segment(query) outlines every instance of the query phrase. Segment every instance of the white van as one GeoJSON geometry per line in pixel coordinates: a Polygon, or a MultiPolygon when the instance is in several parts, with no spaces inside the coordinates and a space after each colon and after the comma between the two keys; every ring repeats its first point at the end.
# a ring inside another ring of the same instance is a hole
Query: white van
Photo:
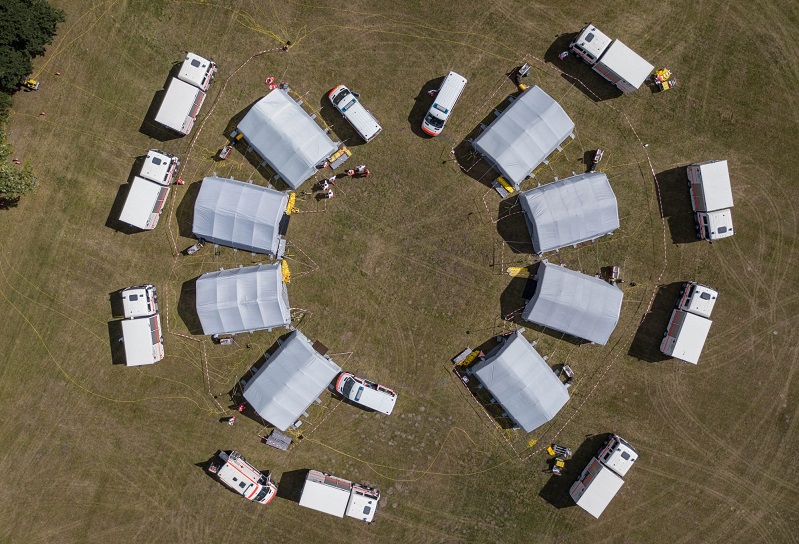
{"type": "Polygon", "coordinates": [[[467,83],[467,79],[459,74],[451,71],[445,78],[435,96],[434,102],[428,111],[424,119],[421,127],[424,132],[431,136],[436,136],[441,133],[454,105],[455,105],[467,83]]]}
{"type": "Polygon", "coordinates": [[[212,462],[209,467],[209,472],[216,475],[222,483],[249,500],[263,504],[267,504],[277,495],[277,487],[270,478],[270,472],[263,473],[247,462],[241,454],[235,451],[228,453],[223,451],[219,453],[219,458],[223,463],[212,462]]]}
{"type": "Polygon", "coordinates": [[[381,132],[382,128],[374,116],[369,112],[352,92],[345,85],[339,85],[329,93],[329,98],[331,102],[340,112],[362,138],[367,142],[371,141],[381,132]]]}
{"type": "Polygon", "coordinates": [[[341,373],[336,382],[336,391],[344,397],[369,409],[390,415],[396,402],[397,394],[392,390],[364,379],[357,377],[350,373],[341,373]]]}

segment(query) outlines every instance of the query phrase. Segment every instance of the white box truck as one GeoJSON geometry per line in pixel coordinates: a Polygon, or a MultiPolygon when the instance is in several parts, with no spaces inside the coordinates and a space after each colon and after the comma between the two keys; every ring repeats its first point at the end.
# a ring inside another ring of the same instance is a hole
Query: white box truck
{"type": "Polygon", "coordinates": [[[156,122],[182,135],[188,134],[191,130],[206,96],[206,92],[217,70],[216,64],[212,61],[190,52],[182,64],[177,78],[170,79],[165,96],[155,118],[156,122]]]}
{"type": "Polygon", "coordinates": [[[378,490],[321,472],[314,470],[310,470],[305,481],[299,504],[306,507],[342,518],[346,515],[369,523],[373,520],[381,494],[378,490]]]}
{"type": "Polygon", "coordinates": [[[693,282],[689,282],[684,285],[676,306],[671,315],[667,329],[660,347],[662,353],[693,364],[697,364],[709,332],[712,322],[709,318],[718,297],[718,292],[707,286],[693,282]]]}
{"type": "Polygon", "coordinates": [[[165,358],[161,324],[158,310],[156,289],[152,284],[123,289],[121,293],[125,320],[121,322],[125,355],[127,366],[139,366],[153,364],[165,358]]]}
{"type": "Polygon", "coordinates": [[[606,442],[595,457],[593,457],[569,491],[570,495],[576,503],[594,517],[598,519],[605,509],[624,483],[623,479],[638,457],[638,452],[626,441],[614,433],[606,442]]]}
{"type": "Polygon", "coordinates": [[[216,475],[221,482],[237,493],[250,500],[263,504],[268,504],[277,495],[277,487],[271,480],[269,472],[263,473],[248,463],[240,453],[233,451],[229,453],[223,451],[218,454],[219,461],[213,461],[209,466],[209,472],[216,475]]]}
{"type": "Polygon", "coordinates": [[[583,28],[569,45],[569,49],[584,61],[591,66],[593,70],[612,83],[625,93],[630,93],[640,88],[655,67],[619,40],[613,40],[599,30],[592,23],[583,28]]]}
{"type": "Polygon", "coordinates": [[[731,213],[733,205],[733,199],[727,161],[714,160],[690,165],[687,169],[688,181],[692,207],[695,216],[698,238],[711,241],[728,237],[734,235],[731,213]]]}
{"type": "Polygon", "coordinates": [[[139,176],[134,177],[119,219],[124,222],[144,230],[151,230],[156,227],[170,191],[170,186],[181,162],[176,156],[157,150],[149,150],[146,157],[139,176]]]}

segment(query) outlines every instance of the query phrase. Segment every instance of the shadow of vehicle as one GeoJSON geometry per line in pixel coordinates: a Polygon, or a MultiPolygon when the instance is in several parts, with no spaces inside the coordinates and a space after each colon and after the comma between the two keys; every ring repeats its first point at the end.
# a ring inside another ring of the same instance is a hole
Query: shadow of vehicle
{"type": "Polygon", "coordinates": [[[308,468],[284,472],[281,477],[278,487],[277,496],[286,500],[299,503],[307,476],[309,472],[308,468]]]}
{"type": "Polygon", "coordinates": [[[174,63],[167,76],[161,89],[155,92],[153,99],[139,128],[139,132],[144,135],[162,142],[164,142],[184,137],[182,135],[156,122],[155,118],[162,104],[167,91],[166,90],[172,78],[178,76],[183,59],[181,61],[174,63]]]}
{"type": "Polygon", "coordinates": [[[363,145],[367,143],[355,130],[328,98],[328,93],[333,90],[331,89],[321,97],[319,103],[319,114],[326,125],[330,128],[333,133],[331,136],[337,137],[347,147],[355,147],[363,145]]]}
{"type": "Polygon", "coordinates": [[[672,358],[660,352],[660,345],[667,328],[672,311],[678,301],[683,282],[674,282],[660,287],[657,292],[650,311],[644,315],[632,341],[628,355],[640,360],[650,362],[659,362],[672,358]]]}
{"type": "Polygon", "coordinates": [[[658,173],[657,177],[659,185],[663,217],[667,220],[672,241],[674,244],[700,242],[696,232],[696,224],[691,204],[686,167],[677,167],[658,173]]]}
{"type": "Polygon", "coordinates": [[[181,289],[180,297],[178,303],[178,315],[186,326],[190,335],[203,335],[202,326],[197,313],[196,306],[196,289],[197,277],[183,283],[181,289]]]}
{"type": "Polygon", "coordinates": [[[109,293],[109,299],[111,307],[112,313],[113,318],[124,318],[124,308],[123,306],[122,291],[125,288],[109,293]]]}
{"type": "Polygon", "coordinates": [[[519,201],[519,194],[501,200],[499,206],[498,219],[496,225],[498,234],[502,237],[508,247],[515,253],[530,254],[534,254],[534,250],[527,222],[519,201]]]}
{"type": "Polygon", "coordinates": [[[108,321],[109,344],[110,346],[112,365],[126,365],[126,360],[124,344],[121,340],[123,337],[122,324],[121,320],[108,321]]]}
{"type": "MultiPolygon", "coordinates": [[[[609,434],[599,434],[586,437],[586,439],[573,454],[572,458],[566,461],[561,476],[552,475],[539,493],[539,497],[545,500],[557,509],[567,508],[577,506],[569,494],[570,489],[584,469],[608,439],[609,434]]],[[[549,459],[550,470],[554,460],[549,459]]]]}
{"type": "Polygon", "coordinates": [[[411,129],[414,134],[427,139],[432,137],[424,132],[421,128],[422,123],[427,112],[433,103],[434,97],[429,96],[430,91],[437,91],[441,86],[446,76],[443,76],[430,80],[424,84],[415,98],[413,106],[407,118],[411,129]]]}
{"type": "Polygon", "coordinates": [[[119,186],[114,202],[105,223],[106,227],[124,234],[132,234],[144,232],[144,230],[124,222],[119,219],[126,202],[133,180],[140,173],[147,155],[143,155],[135,158],[135,159],[128,176],[127,183],[119,186]]]}
{"type": "Polygon", "coordinates": [[[544,56],[545,62],[553,64],[561,71],[561,75],[568,83],[573,84],[586,96],[596,102],[618,98],[624,95],[622,91],[600,75],[573,53],[570,52],[568,56],[562,60],[558,58],[558,54],[569,50],[569,45],[578,33],[559,34],[555,41],[549,47],[544,56]]]}

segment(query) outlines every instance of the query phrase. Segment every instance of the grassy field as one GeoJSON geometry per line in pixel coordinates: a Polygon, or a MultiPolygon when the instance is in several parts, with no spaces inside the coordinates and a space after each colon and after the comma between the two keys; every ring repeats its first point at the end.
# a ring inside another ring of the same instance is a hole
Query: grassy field
{"type": "Polygon", "coordinates": [[[797,542],[799,526],[796,458],[799,441],[799,382],[797,378],[796,179],[792,173],[799,122],[798,8],[790,2],[711,3],[579,2],[554,7],[517,1],[440,3],[359,1],[352,3],[235,0],[230,2],[57,0],[68,15],[48,53],[35,64],[41,90],[17,96],[8,132],[18,157],[33,164],[40,186],[15,209],[0,211],[0,460],[0,542],[352,542],[355,537],[378,542],[797,542]],[[281,331],[238,336],[236,346],[217,346],[196,331],[191,281],[206,271],[263,261],[263,257],[209,247],[189,258],[193,198],[203,177],[214,173],[266,185],[268,181],[238,149],[223,163],[212,160],[233,121],[266,92],[266,76],[289,82],[293,90],[373,172],[367,180],[345,180],[327,206],[303,196],[288,231],[293,279],[288,288],[304,334],[327,345],[338,365],[397,389],[400,398],[392,417],[365,413],[326,394],[303,426],[303,439],[287,454],[259,444],[260,423],[246,418],[232,427],[218,422],[229,412],[228,392],[275,343],[281,331]],[[589,274],[619,264],[627,281],[621,319],[607,346],[582,345],[528,325],[526,335],[553,364],[569,363],[578,373],[571,400],[551,423],[529,434],[499,428],[453,374],[450,359],[467,346],[475,347],[516,326],[525,282],[504,275],[505,268],[535,263],[518,207],[489,190],[490,175],[463,152],[463,141],[517,90],[505,74],[527,60],[534,67],[530,79],[559,101],[576,124],[576,137],[523,187],[584,171],[583,158],[599,145],[607,150],[604,166],[619,201],[622,228],[612,236],[547,257],[589,274]],[[218,449],[237,449],[289,490],[301,470],[313,468],[378,487],[384,496],[373,525],[326,516],[279,497],[266,507],[239,498],[208,476],[202,467],[218,449]],[[674,92],[615,97],[611,86],[575,60],[555,57],[589,18],[657,65],[672,68],[682,85],[674,92]],[[153,367],[133,368],[111,364],[116,346],[108,293],[147,281],[157,284],[166,328],[166,359],[153,367]],[[157,141],[148,112],[171,67],[188,49],[215,59],[220,69],[194,131],[183,139],[157,141]],[[157,230],[130,235],[113,228],[136,159],[155,146],[182,157],[185,186],[175,187],[157,230]],[[603,435],[613,430],[632,442],[642,453],[623,488],[599,521],[573,505],[566,492],[603,435]],[[695,241],[683,166],[717,157],[731,164],[736,236],[712,245],[695,241]],[[698,367],[659,356],[658,345],[681,281],[705,282],[721,292],[708,342],[698,367]],[[420,138],[418,126],[430,102],[426,93],[451,69],[470,81],[442,137],[420,138]],[[327,92],[341,82],[357,90],[385,129],[375,141],[363,146],[327,102],[327,92]],[[556,440],[579,453],[560,480],[547,473],[546,444],[556,440]]]}

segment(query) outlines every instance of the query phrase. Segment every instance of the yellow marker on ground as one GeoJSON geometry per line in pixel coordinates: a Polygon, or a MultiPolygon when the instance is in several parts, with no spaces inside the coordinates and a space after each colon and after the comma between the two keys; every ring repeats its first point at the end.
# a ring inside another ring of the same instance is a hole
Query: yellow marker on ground
{"type": "Polygon", "coordinates": [[[497,180],[500,184],[508,193],[512,193],[516,191],[515,190],[513,186],[506,180],[502,176],[498,176],[497,180]]]}
{"type": "Polygon", "coordinates": [[[285,213],[289,215],[294,212],[299,211],[295,206],[296,200],[296,192],[290,192],[285,213]]]}
{"type": "Polygon", "coordinates": [[[529,278],[530,272],[528,268],[524,267],[507,267],[507,274],[512,277],[529,278]]]}
{"type": "Polygon", "coordinates": [[[282,270],[283,282],[287,284],[290,283],[291,275],[287,261],[285,259],[281,261],[281,268],[282,270]]]}

